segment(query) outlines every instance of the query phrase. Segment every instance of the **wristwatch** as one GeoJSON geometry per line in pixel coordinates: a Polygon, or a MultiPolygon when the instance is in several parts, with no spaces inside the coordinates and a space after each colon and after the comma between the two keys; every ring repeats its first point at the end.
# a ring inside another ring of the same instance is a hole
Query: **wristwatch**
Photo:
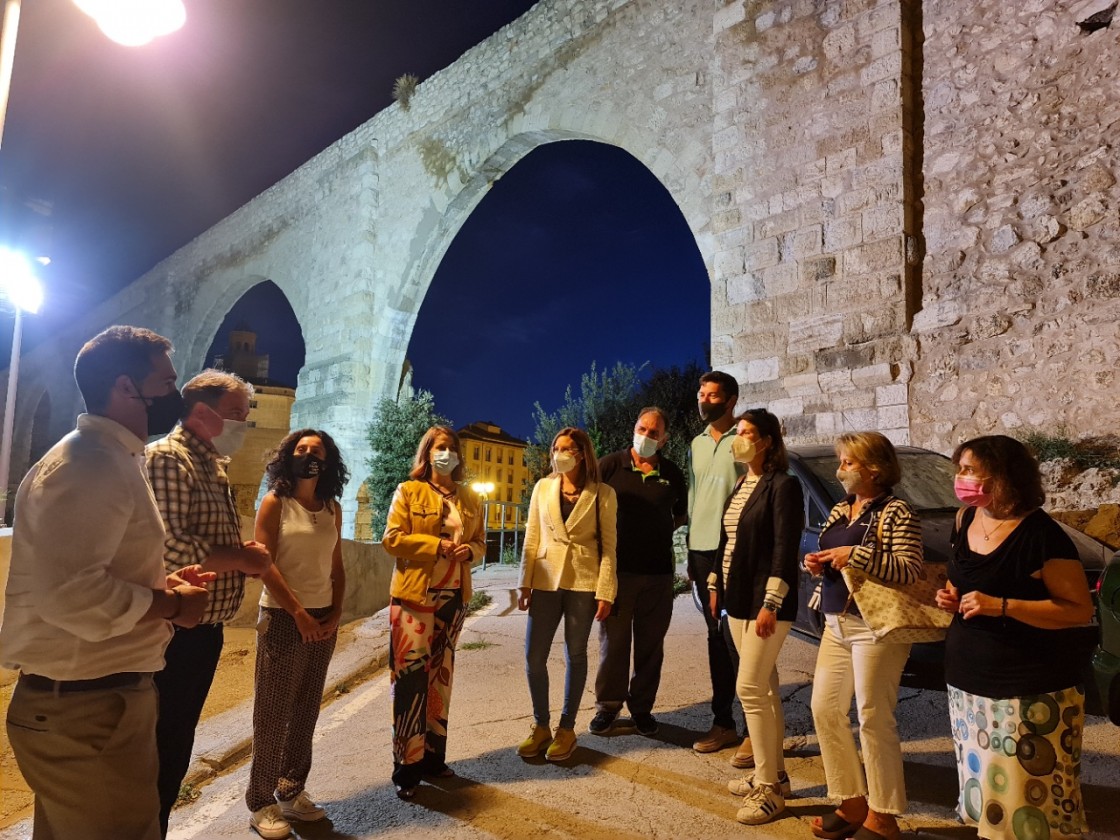
{"type": "Polygon", "coordinates": [[[775,613],[779,610],[779,606],[766,602],[764,602],[762,606],[765,609],[773,613],[775,613]]]}

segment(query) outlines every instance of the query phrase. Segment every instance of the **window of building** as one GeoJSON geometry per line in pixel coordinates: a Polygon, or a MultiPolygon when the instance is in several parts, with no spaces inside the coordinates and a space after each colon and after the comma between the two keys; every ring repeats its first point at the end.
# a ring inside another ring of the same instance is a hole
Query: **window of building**
{"type": "Polygon", "coordinates": [[[473,459],[477,462],[480,458],[480,447],[477,445],[473,445],[473,459]]]}
{"type": "Polygon", "coordinates": [[[257,400],[254,399],[250,400],[249,405],[250,409],[256,408],[258,405],[257,400]]]}
{"type": "Polygon", "coordinates": [[[508,455],[508,463],[511,467],[514,463],[514,454],[511,450],[508,455]]]}
{"type": "Polygon", "coordinates": [[[491,456],[492,452],[491,447],[485,447],[485,460],[488,462],[492,460],[491,456]]]}

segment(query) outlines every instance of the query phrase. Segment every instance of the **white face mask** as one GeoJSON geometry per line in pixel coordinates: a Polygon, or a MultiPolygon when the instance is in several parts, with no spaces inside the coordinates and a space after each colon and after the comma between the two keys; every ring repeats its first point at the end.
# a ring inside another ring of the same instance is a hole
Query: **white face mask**
{"type": "Polygon", "coordinates": [[[566,452],[556,452],[553,456],[553,461],[556,472],[561,473],[567,473],[576,468],[578,464],[578,460],[576,456],[566,452]]]}
{"type": "Polygon", "coordinates": [[[432,453],[431,462],[433,469],[439,474],[443,476],[447,476],[451,474],[459,464],[459,458],[458,454],[451,450],[437,450],[432,453]]]}
{"type": "Polygon", "coordinates": [[[211,439],[212,444],[221,456],[231,456],[240,449],[244,442],[248,429],[247,421],[225,419],[221,420],[223,425],[222,431],[211,439]]]}
{"type": "Polygon", "coordinates": [[[635,433],[633,437],[633,448],[639,457],[644,458],[650,458],[657,452],[659,442],[655,439],[641,434],[635,433]]]}
{"type": "Polygon", "coordinates": [[[741,435],[736,435],[733,439],[731,445],[731,452],[735,461],[744,464],[748,464],[753,461],[757,453],[757,448],[754,441],[741,435]]]}

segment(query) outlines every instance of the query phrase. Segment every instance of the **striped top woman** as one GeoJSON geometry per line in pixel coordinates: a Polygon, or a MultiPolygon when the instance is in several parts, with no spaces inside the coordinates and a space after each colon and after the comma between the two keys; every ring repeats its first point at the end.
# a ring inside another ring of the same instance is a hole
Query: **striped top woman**
{"type": "Polygon", "coordinates": [[[813,681],[812,712],[822,754],[829,796],[841,802],[836,811],[811,823],[814,835],[831,840],[858,834],[858,840],[895,840],[900,834],[895,816],[906,811],[903,765],[894,712],[902,672],[910,651],[910,644],[877,641],[860,614],[840,572],[847,564],[889,583],[911,583],[919,577],[924,559],[919,519],[908,503],[890,493],[902,475],[893,444],[877,431],[841,435],[836,446],[839,463],[837,478],[848,495],[833,508],[820,535],[820,550],[806,555],[805,566],[815,576],[823,576],[818,607],[825,615],[825,626],[813,681]],[[848,717],[854,694],[857,706],[863,758],[862,768],[848,717]]]}

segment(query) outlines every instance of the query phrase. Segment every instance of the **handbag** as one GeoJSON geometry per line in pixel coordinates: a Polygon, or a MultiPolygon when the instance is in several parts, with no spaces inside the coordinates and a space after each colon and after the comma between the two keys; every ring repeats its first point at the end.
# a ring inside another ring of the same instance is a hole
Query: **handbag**
{"type": "MultiPolygon", "coordinates": [[[[946,564],[938,562],[924,563],[918,580],[905,584],[888,583],[860,569],[845,565],[841,573],[865,622],[877,641],[893,643],[910,643],[939,641],[943,639],[954,615],[938,608],[935,602],[936,591],[945,587],[948,577],[946,564]]],[[[884,509],[878,517],[877,536],[878,544],[882,546],[884,509]]]]}

